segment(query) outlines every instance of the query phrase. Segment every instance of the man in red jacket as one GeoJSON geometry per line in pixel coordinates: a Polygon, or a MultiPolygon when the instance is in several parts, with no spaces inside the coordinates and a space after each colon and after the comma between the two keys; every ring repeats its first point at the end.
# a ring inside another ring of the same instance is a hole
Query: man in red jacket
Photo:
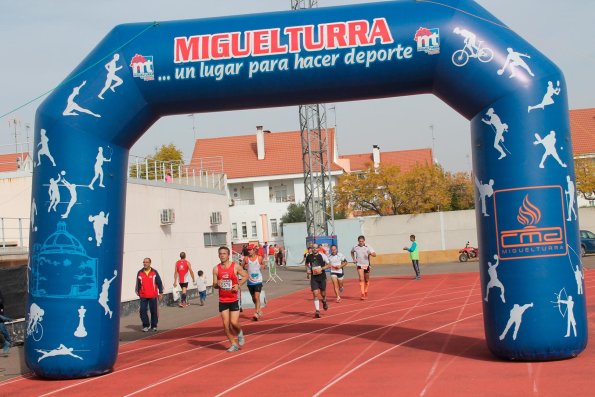
{"type": "Polygon", "coordinates": [[[136,289],[136,293],[140,298],[140,316],[143,328],[143,332],[147,332],[150,330],[157,332],[158,316],[158,299],[162,302],[163,296],[163,286],[161,278],[158,272],[151,267],[151,258],[144,258],[143,263],[143,269],[139,270],[137,274],[136,289]],[[149,309],[151,317],[150,320],[147,314],[147,308],[149,309]]]}

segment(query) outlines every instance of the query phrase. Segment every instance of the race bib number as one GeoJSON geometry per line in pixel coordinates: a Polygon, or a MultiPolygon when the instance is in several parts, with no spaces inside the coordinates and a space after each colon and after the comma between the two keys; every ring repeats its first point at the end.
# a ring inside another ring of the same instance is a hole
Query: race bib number
{"type": "Polygon", "coordinates": [[[312,267],[312,273],[315,275],[321,274],[322,272],[322,267],[320,266],[316,266],[312,267]]]}
{"type": "Polygon", "coordinates": [[[231,290],[232,288],[232,280],[227,280],[221,280],[221,284],[220,285],[221,289],[226,290],[231,290]]]}

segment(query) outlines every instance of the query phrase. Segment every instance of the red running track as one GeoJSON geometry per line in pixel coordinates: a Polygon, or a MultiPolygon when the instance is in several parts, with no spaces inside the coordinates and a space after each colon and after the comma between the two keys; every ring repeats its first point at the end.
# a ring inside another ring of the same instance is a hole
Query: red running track
{"type": "MultiPolygon", "coordinates": [[[[251,309],[241,317],[247,345],[238,353],[226,353],[227,344],[217,317],[132,342],[122,346],[114,372],[98,377],[77,380],[51,381],[33,377],[19,377],[0,383],[0,396],[87,396],[91,394],[105,396],[148,396],[181,395],[220,396],[227,395],[258,396],[433,396],[592,396],[594,392],[595,350],[591,345],[577,358],[562,361],[527,363],[501,361],[490,355],[484,340],[480,286],[478,273],[425,276],[421,282],[401,277],[372,278],[368,301],[359,301],[359,287],[354,280],[347,281],[343,301],[335,304],[332,287],[329,291],[330,309],[314,320],[310,291],[304,290],[268,302],[264,318],[258,322],[250,321],[251,309]]],[[[587,294],[594,293],[595,273],[586,271],[585,278],[587,294]]],[[[590,330],[594,329],[595,308],[589,305],[590,330]]]]}

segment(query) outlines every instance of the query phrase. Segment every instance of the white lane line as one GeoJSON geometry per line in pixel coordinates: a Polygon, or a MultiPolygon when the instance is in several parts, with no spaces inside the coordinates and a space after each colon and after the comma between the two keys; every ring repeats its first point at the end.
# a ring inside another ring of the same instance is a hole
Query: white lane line
{"type": "MultiPolygon", "coordinates": [[[[439,373],[436,372],[441,361],[444,355],[444,352],[449,344],[454,330],[456,326],[456,324],[448,330],[448,334],[442,345],[441,351],[437,353],[436,357],[432,366],[426,378],[425,385],[420,394],[422,397],[426,395],[426,393],[452,361],[451,359],[448,364],[441,369],[439,373]]],[[[479,282],[479,278],[476,279],[476,284],[469,290],[469,294],[465,302],[466,304],[468,303],[472,293],[475,291],[479,282]]],[[[461,307],[461,309],[456,319],[461,319],[465,307],[461,307]]]]}
{"type": "MultiPolygon", "coordinates": [[[[387,314],[399,312],[399,311],[408,310],[405,308],[373,315],[350,322],[337,324],[290,337],[274,342],[255,348],[249,351],[234,355],[230,357],[198,367],[189,370],[174,376],[167,377],[157,382],[151,384],[130,394],[126,395],[126,397],[140,393],[151,388],[162,384],[194,372],[211,366],[228,360],[248,354],[295,339],[307,336],[313,334],[317,334],[324,331],[342,326],[359,321],[386,315],[387,314]]],[[[460,306],[455,306],[450,308],[445,309],[432,313],[417,317],[420,318],[456,308],[460,306]]],[[[385,327],[385,326],[361,333],[361,335],[376,331],[385,327]]],[[[446,302],[457,299],[457,298],[454,298],[443,301],[446,302]]],[[[323,349],[331,346],[333,345],[326,345],[323,349]]],[[[405,322],[413,320],[413,319],[402,321],[405,322]]],[[[286,365],[286,363],[276,367],[286,365]]],[[[351,337],[347,339],[352,339],[355,337],[351,337]]]]}
{"type": "Polygon", "coordinates": [[[329,383],[323,388],[313,395],[313,397],[319,396],[335,384],[347,376],[351,374],[355,371],[368,364],[374,360],[392,351],[397,348],[431,333],[454,324],[468,320],[483,314],[481,312],[440,326],[439,326],[427,331],[420,334],[398,344],[368,359],[344,374],[335,380],[329,383]]]}
{"type": "MultiPolygon", "coordinates": [[[[118,370],[99,377],[90,378],[47,393],[39,397],[44,397],[85,384],[93,381],[105,379],[107,377],[121,374],[126,371],[154,363],[163,360],[203,349],[209,347],[218,345],[226,342],[226,339],[199,347],[164,356],[148,361],[144,361],[136,365],[124,368],[118,370]]],[[[298,335],[275,342],[240,354],[241,355],[247,354],[253,351],[259,350],[264,347],[275,345],[290,340],[311,334],[337,327],[343,324],[338,324],[303,334],[298,335]]],[[[278,330],[315,321],[313,318],[299,322],[286,324],[257,332],[251,335],[266,334],[271,333],[278,330]]],[[[404,310],[399,308],[398,310],[386,312],[358,319],[357,321],[365,320],[387,314],[404,310]]],[[[343,315],[347,313],[359,312],[363,309],[359,309],[327,316],[327,318],[335,317],[343,315]]],[[[441,303],[456,300],[462,298],[456,297],[433,303],[441,303]]],[[[376,306],[374,308],[388,306],[395,303],[393,303],[376,306]]],[[[450,295],[455,294],[455,291],[441,295],[450,295]]],[[[212,363],[214,364],[224,361],[226,359],[212,363]]],[[[166,377],[163,381],[167,381],[171,377],[166,377]]],[[[205,368],[213,364],[207,364],[205,368]]],[[[239,356],[236,353],[234,357],[239,356]]]]}
{"type": "MultiPolygon", "coordinates": [[[[299,356],[260,373],[256,376],[248,380],[239,383],[227,389],[216,395],[216,397],[222,396],[234,390],[271,372],[316,353],[357,338],[364,335],[384,329],[389,329],[389,330],[395,326],[411,321],[440,313],[461,307],[459,306],[455,306],[450,308],[445,309],[422,315],[405,320],[400,320],[387,325],[378,327],[346,338],[324,346],[299,356]]],[[[409,340],[416,339],[414,338],[409,340]]]]}

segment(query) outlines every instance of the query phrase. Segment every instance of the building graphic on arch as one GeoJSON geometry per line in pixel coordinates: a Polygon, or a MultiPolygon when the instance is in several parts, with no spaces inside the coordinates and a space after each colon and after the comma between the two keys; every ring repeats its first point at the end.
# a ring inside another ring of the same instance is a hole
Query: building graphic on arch
{"type": "Polygon", "coordinates": [[[430,55],[436,54],[440,53],[440,37],[438,28],[434,28],[430,29],[428,28],[420,27],[415,34],[414,39],[417,43],[417,52],[425,52],[430,55]]]}
{"type": "Polygon", "coordinates": [[[97,259],[89,257],[81,243],[72,234],[68,233],[65,222],[58,222],[56,231],[47,238],[43,244],[35,244],[32,259],[32,277],[30,277],[30,284],[31,294],[36,297],[72,298],[83,299],[98,299],[97,272],[97,259]]]}

